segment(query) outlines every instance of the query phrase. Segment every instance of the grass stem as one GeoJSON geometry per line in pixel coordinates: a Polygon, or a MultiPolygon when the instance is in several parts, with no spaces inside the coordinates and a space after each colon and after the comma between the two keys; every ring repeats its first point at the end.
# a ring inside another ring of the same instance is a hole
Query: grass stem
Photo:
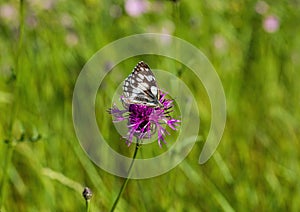
{"type": "Polygon", "coordinates": [[[139,148],[140,146],[139,142],[137,139],[135,150],[133,156],[132,161],[128,170],[128,174],[127,177],[123,183],[123,184],[114,203],[110,211],[113,212],[115,209],[119,201],[119,200],[123,193],[125,189],[130,178],[130,177],[132,170],[133,165],[139,148]]]}
{"type": "Polygon", "coordinates": [[[91,200],[86,200],[86,212],[89,212],[90,210],[90,203],[89,205],[90,201],[91,200]]]}
{"type": "MultiPolygon", "coordinates": [[[[13,138],[12,133],[13,117],[15,114],[16,107],[15,106],[13,106],[17,104],[14,104],[11,108],[12,112],[11,111],[10,122],[9,131],[10,133],[9,138],[7,142],[7,153],[5,159],[3,170],[3,175],[0,184],[0,211],[2,211],[3,204],[5,193],[5,187],[6,181],[8,177],[8,170],[10,166],[13,155],[14,148],[16,144],[15,138],[13,138]]],[[[17,44],[17,49],[16,56],[14,62],[15,74],[20,71],[19,70],[20,56],[22,50],[24,33],[24,0],[20,0],[19,3],[19,12],[20,14],[19,19],[20,23],[19,28],[19,36],[17,44]]],[[[17,94],[18,90],[14,89],[14,94],[17,94]]]]}
{"type": "Polygon", "coordinates": [[[4,197],[5,191],[5,187],[6,181],[8,177],[8,171],[11,161],[13,154],[15,143],[15,141],[8,141],[7,148],[6,152],[7,152],[4,163],[3,171],[3,175],[1,180],[0,189],[0,211],[1,211],[3,204],[4,197]]]}

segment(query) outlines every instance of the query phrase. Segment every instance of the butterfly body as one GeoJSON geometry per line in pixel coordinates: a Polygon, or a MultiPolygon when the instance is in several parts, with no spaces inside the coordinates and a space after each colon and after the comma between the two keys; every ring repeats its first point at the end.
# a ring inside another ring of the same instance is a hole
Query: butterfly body
{"type": "Polygon", "coordinates": [[[140,61],[133,70],[131,74],[125,79],[123,86],[123,90],[124,94],[123,97],[123,101],[127,104],[137,104],[144,105],[152,107],[158,107],[162,106],[161,102],[159,101],[160,97],[159,91],[155,77],[150,68],[147,64],[142,61],[140,61]]]}

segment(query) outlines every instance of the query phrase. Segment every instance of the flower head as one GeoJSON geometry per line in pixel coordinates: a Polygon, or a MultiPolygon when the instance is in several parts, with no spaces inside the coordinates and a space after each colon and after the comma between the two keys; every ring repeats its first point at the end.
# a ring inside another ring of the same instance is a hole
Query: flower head
{"type": "Polygon", "coordinates": [[[267,10],[268,12],[269,6],[265,1],[258,1],[255,6],[255,9],[257,13],[262,14],[260,15],[266,14],[267,10]]]}
{"type": "Polygon", "coordinates": [[[173,105],[173,101],[165,98],[166,94],[161,92],[159,102],[161,103],[161,107],[151,107],[146,105],[136,104],[126,104],[123,100],[124,110],[119,110],[115,105],[108,111],[114,116],[114,122],[119,122],[124,120],[128,120],[127,128],[128,126],[127,143],[129,147],[132,142],[134,136],[138,138],[138,139],[149,138],[157,131],[158,137],[158,143],[161,148],[161,142],[166,143],[164,139],[165,135],[169,134],[166,129],[166,125],[170,127],[172,130],[176,130],[177,123],[181,121],[177,119],[173,119],[170,115],[170,112],[172,112],[173,105]]]}
{"type": "Polygon", "coordinates": [[[125,9],[128,15],[129,15],[133,17],[137,17],[141,15],[147,11],[148,5],[148,1],[144,0],[127,0],[125,4],[125,9]]]}
{"type": "Polygon", "coordinates": [[[85,200],[90,200],[92,197],[92,192],[90,188],[86,187],[85,187],[82,193],[83,196],[85,200]]]}
{"type": "Polygon", "coordinates": [[[277,31],[279,29],[279,25],[280,25],[278,17],[274,15],[269,15],[271,16],[267,16],[264,20],[263,25],[264,30],[269,33],[273,33],[277,31]]]}

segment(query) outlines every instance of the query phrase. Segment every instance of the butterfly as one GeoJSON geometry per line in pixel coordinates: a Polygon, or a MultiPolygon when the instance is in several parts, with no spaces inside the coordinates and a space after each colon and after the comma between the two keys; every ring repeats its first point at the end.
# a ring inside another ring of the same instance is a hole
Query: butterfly
{"type": "Polygon", "coordinates": [[[144,105],[152,107],[163,107],[162,103],[159,101],[160,97],[160,91],[159,91],[155,77],[150,68],[147,64],[142,61],[140,61],[135,67],[132,72],[125,80],[123,86],[123,102],[127,104],[137,104],[144,105]]]}

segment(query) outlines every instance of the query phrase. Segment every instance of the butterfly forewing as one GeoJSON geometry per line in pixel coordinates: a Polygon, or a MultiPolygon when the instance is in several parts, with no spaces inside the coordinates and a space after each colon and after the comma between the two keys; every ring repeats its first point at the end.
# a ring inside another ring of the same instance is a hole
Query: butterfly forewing
{"type": "Polygon", "coordinates": [[[160,105],[159,98],[159,92],[156,80],[150,68],[147,64],[142,61],[140,61],[133,70],[131,74],[126,78],[124,82],[123,89],[124,94],[123,101],[128,104],[141,104],[149,106],[155,107],[160,105]]]}

